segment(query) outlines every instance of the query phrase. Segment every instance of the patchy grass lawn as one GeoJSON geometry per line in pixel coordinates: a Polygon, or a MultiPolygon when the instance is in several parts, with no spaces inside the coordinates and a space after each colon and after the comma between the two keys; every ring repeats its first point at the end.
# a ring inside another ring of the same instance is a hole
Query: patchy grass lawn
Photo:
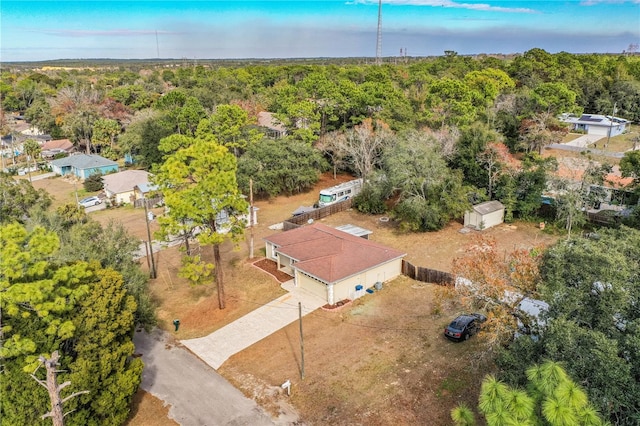
{"type": "Polygon", "coordinates": [[[219,371],[246,394],[253,397],[269,410],[278,407],[277,398],[285,398],[282,392],[276,397],[266,395],[259,389],[276,387],[287,379],[292,381],[292,394],[288,400],[298,411],[304,424],[333,425],[450,425],[449,411],[460,403],[476,407],[481,377],[493,369],[492,365],[478,363],[476,353],[481,346],[478,338],[460,344],[449,342],[442,335],[442,330],[458,309],[447,288],[417,282],[401,276],[373,294],[361,298],[337,312],[318,310],[303,318],[304,354],[304,379],[301,378],[302,358],[300,346],[299,323],[294,323],[230,358],[219,371]]]}
{"type": "Polygon", "coordinates": [[[132,409],[128,421],[124,424],[127,426],[176,426],[180,424],[168,417],[169,407],[165,405],[163,401],[144,391],[139,389],[133,399],[132,409]]]}

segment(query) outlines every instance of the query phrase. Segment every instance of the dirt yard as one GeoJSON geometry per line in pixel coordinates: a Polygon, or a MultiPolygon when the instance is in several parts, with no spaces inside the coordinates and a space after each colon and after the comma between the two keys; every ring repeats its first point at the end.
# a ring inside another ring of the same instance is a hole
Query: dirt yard
{"type": "MultiPolygon", "coordinates": [[[[301,378],[302,363],[299,323],[292,324],[229,359],[219,371],[250,398],[254,399],[277,417],[282,411],[294,409],[299,414],[300,424],[315,425],[443,425],[450,424],[449,411],[461,402],[476,407],[480,380],[493,366],[478,362],[479,338],[461,344],[451,343],[442,337],[442,329],[460,310],[450,290],[401,277],[384,285],[382,289],[337,310],[330,311],[318,310],[303,318],[304,356],[304,379],[301,378]],[[292,396],[286,396],[280,385],[288,379],[292,382],[292,396]]],[[[296,196],[257,201],[259,223],[253,228],[254,260],[248,259],[251,232],[247,231],[246,240],[237,246],[225,244],[222,251],[225,275],[226,309],[219,310],[216,288],[212,284],[192,287],[176,275],[181,255],[177,247],[161,251],[157,257],[158,277],[150,282],[153,296],[159,305],[158,314],[160,327],[173,332],[171,321],[178,317],[182,323],[176,337],[182,339],[206,335],[284,293],[276,279],[253,265],[264,253],[263,236],[282,231],[272,230],[269,226],[279,223],[298,207],[314,204],[319,189],[351,178],[344,176],[337,181],[325,175],[314,191],[296,196]]],[[[364,216],[350,210],[321,220],[329,226],[352,224],[374,231],[370,239],[407,252],[406,259],[417,265],[448,271],[454,258],[461,253],[477,232],[461,233],[462,224],[452,223],[439,233],[399,234],[392,221],[382,222],[379,216],[364,216]]],[[[549,243],[557,238],[531,224],[515,223],[483,231],[484,235],[494,236],[503,251],[549,243]]],[[[167,407],[149,394],[139,392],[129,426],[176,424],[167,417],[167,407]]],[[[121,221],[137,238],[146,239],[145,217],[141,210],[126,207],[89,213],[91,217],[103,224],[112,219],[121,221]]],[[[64,197],[74,199],[73,185],[57,178],[33,183],[51,192],[59,204],[64,197]]],[[[202,248],[204,260],[211,260],[211,248],[202,248]]]]}

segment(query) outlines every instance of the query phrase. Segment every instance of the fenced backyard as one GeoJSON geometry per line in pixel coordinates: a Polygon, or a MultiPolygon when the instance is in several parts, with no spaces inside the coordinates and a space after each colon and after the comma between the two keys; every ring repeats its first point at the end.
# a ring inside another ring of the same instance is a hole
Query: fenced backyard
{"type": "Polygon", "coordinates": [[[414,265],[404,259],[402,262],[402,273],[410,278],[418,281],[448,286],[449,285],[453,285],[454,281],[453,275],[450,273],[414,265]]]}
{"type": "Polygon", "coordinates": [[[285,231],[297,228],[305,224],[309,223],[310,220],[315,221],[339,212],[347,210],[352,207],[352,199],[348,199],[325,207],[318,208],[308,212],[293,216],[283,222],[283,230],[285,231]]]}

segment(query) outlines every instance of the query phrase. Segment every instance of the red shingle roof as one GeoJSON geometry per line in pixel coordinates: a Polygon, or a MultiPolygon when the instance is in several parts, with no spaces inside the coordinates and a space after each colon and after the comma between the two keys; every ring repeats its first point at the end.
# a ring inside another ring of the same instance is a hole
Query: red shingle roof
{"type": "Polygon", "coordinates": [[[295,260],[294,267],[326,283],[334,283],[367,270],[384,263],[403,257],[407,254],[375,242],[351,235],[322,224],[314,224],[266,237],[265,240],[276,246],[278,252],[295,260]]]}

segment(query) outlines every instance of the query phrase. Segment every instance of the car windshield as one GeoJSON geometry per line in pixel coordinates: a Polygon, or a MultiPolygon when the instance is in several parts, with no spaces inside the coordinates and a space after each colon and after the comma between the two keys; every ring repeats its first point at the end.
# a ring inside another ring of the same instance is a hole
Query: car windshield
{"type": "Polygon", "coordinates": [[[330,195],[328,195],[320,194],[319,201],[322,202],[329,202],[334,201],[334,196],[330,195]]]}

